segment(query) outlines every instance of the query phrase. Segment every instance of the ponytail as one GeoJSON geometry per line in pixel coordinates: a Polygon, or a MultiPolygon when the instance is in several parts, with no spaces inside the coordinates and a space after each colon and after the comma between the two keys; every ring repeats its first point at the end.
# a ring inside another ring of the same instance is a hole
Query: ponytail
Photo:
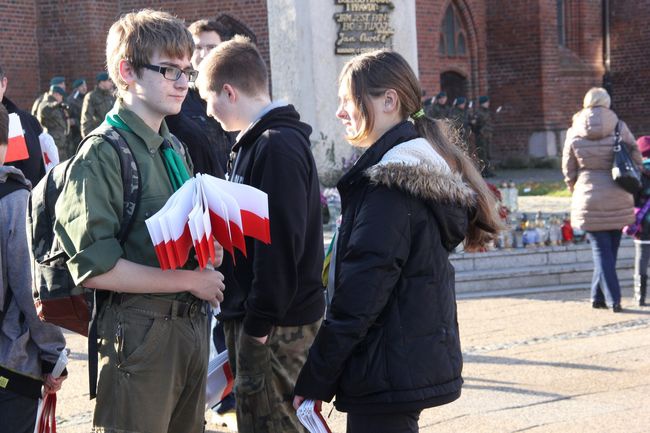
{"type": "Polygon", "coordinates": [[[457,130],[449,121],[432,119],[426,116],[417,116],[413,115],[412,119],[419,134],[429,142],[433,147],[445,160],[453,171],[460,173],[465,181],[476,194],[476,205],[473,216],[470,220],[464,246],[467,251],[477,251],[483,249],[496,239],[499,231],[503,229],[497,210],[495,197],[488,187],[474,163],[468,155],[457,130]]]}

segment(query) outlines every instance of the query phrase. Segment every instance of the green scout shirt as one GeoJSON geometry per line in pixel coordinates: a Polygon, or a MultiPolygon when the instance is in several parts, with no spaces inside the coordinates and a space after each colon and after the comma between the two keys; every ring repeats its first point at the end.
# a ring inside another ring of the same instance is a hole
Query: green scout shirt
{"type": "MultiPolygon", "coordinates": [[[[84,144],[76,156],[69,170],[69,177],[57,202],[55,209],[56,215],[55,232],[70,259],[67,263],[75,283],[79,284],[88,278],[106,273],[114,267],[119,258],[148,266],[159,267],[153,244],[144,221],[161,209],[174,191],[163,162],[162,154],[159,150],[164,137],[172,142],[166,124],[162,122],[159,134],[150,129],[136,114],[128,109],[118,100],[118,115],[132,131],[119,130],[130,146],[138,165],[141,178],[141,198],[134,218],[134,222],[123,249],[117,238],[123,211],[123,190],[119,157],[113,148],[100,137],[93,137],[84,144]]],[[[184,156],[183,161],[191,175],[191,162],[184,149],[175,149],[184,156]]],[[[191,259],[185,268],[193,268],[191,259]]]]}

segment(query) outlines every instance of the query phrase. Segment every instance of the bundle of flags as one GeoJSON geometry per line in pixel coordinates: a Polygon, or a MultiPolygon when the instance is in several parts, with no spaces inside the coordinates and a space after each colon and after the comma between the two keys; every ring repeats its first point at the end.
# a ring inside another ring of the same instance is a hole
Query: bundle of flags
{"type": "MultiPolygon", "coordinates": [[[[44,394],[43,398],[39,399],[39,403],[38,407],[34,433],[56,433],[56,402],[57,400],[56,393],[51,394],[44,394]]],[[[59,378],[63,372],[68,362],[66,349],[62,350],[56,363],[51,373],[52,377],[59,378]]]]}
{"type": "Polygon", "coordinates": [[[215,258],[214,239],[234,257],[235,247],[246,257],[245,235],[267,244],[271,243],[267,194],[251,186],[234,183],[203,174],[198,174],[182,185],[168,200],[161,210],[145,221],[160,265],[163,270],[180,268],[188,261],[190,250],[194,247],[200,268],[204,269],[210,262],[214,263],[215,258]]]}
{"type": "Polygon", "coordinates": [[[304,400],[297,411],[297,416],[302,425],[311,433],[332,433],[327,423],[321,414],[320,405],[319,403],[318,406],[314,400],[304,400]]]}
{"type": "MultiPolygon", "coordinates": [[[[7,152],[5,158],[5,162],[14,162],[28,159],[30,155],[28,150],[23,128],[20,118],[17,113],[9,113],[9,132],[7,152]]],[[[39,141],[42,155],[46,171],[52,168],[59,163],[59,156],[57,147],[52,137],[48,133],[44,132],[39,135],[39,141]]]]}

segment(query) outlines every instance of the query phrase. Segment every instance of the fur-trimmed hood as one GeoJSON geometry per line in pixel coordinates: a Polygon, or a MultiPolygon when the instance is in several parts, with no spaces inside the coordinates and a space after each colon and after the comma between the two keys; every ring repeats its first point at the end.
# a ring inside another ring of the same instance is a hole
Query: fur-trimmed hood
{"type": "Polygon", "coordinates": [[[463,180],[461,175],[452,171],[446,162],[424,138],[416,138],[398,144],[385,153],[378,163],[368,168],[364,173],[372,184],[381,184],[393,189],[399,190],[422,201],[430,210],[438,224],[442,243],[445,248],[449,251],[453,250],[465,237],[468,225],[468,216],[472,213],[476,203],[476,197],[474,192],[463,180]]]}
{"type": "Polygon", "coordinates": [[[390,188],[396,188],[431,204],[438,203],[449,204],[471,209],[475,204],[475,195],[473,191],[463,180],[460,174],[452,172],[445,160],[441,157],[425,139],[417,138],[397,145],[387,152],[378,163],[366,170],[366,174],[374,184],[383,184],[390,188]]]}

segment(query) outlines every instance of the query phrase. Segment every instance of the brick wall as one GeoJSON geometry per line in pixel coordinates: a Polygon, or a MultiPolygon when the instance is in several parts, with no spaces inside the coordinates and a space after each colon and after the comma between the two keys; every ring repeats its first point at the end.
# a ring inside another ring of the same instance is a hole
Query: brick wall
{"type": "MultiPolygon", "coordinates": [[[[497,121],[493,154],[498,158],[514,155],[527,155],[530,134],[543,131],[559,132],[569,127],[572,115],[580,108],[584,94],[590,87],[601,84],[603,72],[601,50],[602,37],[600,3],[588,0],[575,0],[568,3],[567,20],[567,47],[559,47],[556,22],[557,18],[557,2],[552,0],[510,2],[507,8],[500,7],[503,2],[496,0],[488,0],[487,30],[488,36],[488,83],[493,107],[501,105],[505,108],[496,117],[497,121]]],[[[562,143],[558,139],[556,143],[557,151],[561,150],[562,143]]]]}
{"type": "MultiPolygon", "coordinates": [[[[86,78],[90,90],[95,84],[95,75],[105,69],[105,42],[109,27],[115,21],[118,14],[118,7],[117,2],[105,0],[92,1],[38,0],[38,24],[37,31],[39,42],[39,53],[41,61],[39,88],[39,93],[46,89],[52,76],[61,75],[65,76],[68,92],[73,81],[80,77],[86,78]]],[[[31,94],[32,99],[36,96],[31,94]]]]}
{"type": "Polygon", "coordinates": [[[269,63],[268,30],[266,0],[201,0],[185,1],[125,0],[121,1],[109,0],[34,0],[30,1],[14,1],[2,6],[0,25],[3,30],[3,42],[0,46],[0,59],[11,82],[7,95],[23,107],[30,107],[36,96],[47,89],[51,77],[57,75],[66,76],[68,87],[75,78],[85,77],[92,88],[96,73],[105,69],[105,41],[109,27],[121,14],[146,7],[170,12],[189,23],[197,19],[215,17],[222,13],[227,13],[247,25],[257,35],[259,48],[265,60],[269,63]]]}
{"type": "MultiPolygon", "coordinates": [[[[583,95],[588,88],[603,82],[601,0],[568,0],[567,47],[559,47],[557,41],[555,0],[509,0],[506,7],[503,0],[416,0],[419,72],[423,87],[431,97],[440,90],[440,73],[451,69],[467,77],[469,97],[488,94],[492,97],[492,108],[505,107],[496,117],[494,156],[499,159],[509,155],[527,155],[530,134],[546,130],[557,131],[568,128],[572,114],[580,108],[583,95]],[[468,56],[460,58],[441,57],[439,53],[439,35],[445,11],[451,2],[455,5],[466,32],[468,56]]],[[[0,18],[3,37],[0,47],[0,63],[5,69],[10,82],[7,95],[24,108],[29,108],[34,98],[45,89],[52,75],[65,75],[69,85],[74,78],[84,76],[92,86],[96,72],[104,68],[104,50],[106,34],[110,26],[121,13],[145,7],[170,11],[189,23],[197,19],[227,13],[243,22],[256,33],[261,53],[269,61],[268,30],[266,0],[191,0],[180,2],[168,0],[16,0],[3,3],[0,18]]],[[[647,24],[650,8],[650,0],[610,0],[612,9],[612,73],[615,109],[630,125],[635,135],[650,134],[650,115],[647,102],[650,98],[650,58],[647,54],[650,43],[650,29],[647,24]]]]}
{"type": "Polygon", "coordinates": [[[611,36],[611,60],[613,100],[615,110],[629,125],[631,130],[636,137],[643,135],[650,135],[650,58],[649,54],[650,46],[650,26],[648,26],[648,18],[650,14],[650,0],[633,0],[620,1],[610,0],[612,17],[611,36]]]}
{"type": "Polygon", "coordinates": [[[482,0],[416,0],[416,21],[418,36],[418,54],[419,74],[421,83],[428,96],[432,96],[440,91],[440,73],[450,70],[457,72],[467,78],[468,84],[469,97],[474,98],[488,92],[487,71],[486,26],[486,2],[482,0]],[[445,12],[451,2],[455,5],[466,31],[467,43],[467,55],[463,57],[449,57],[441,56],[439,52],[439,42],[441,27],[445,12]]]}
{"type": "Polygon", "coordinates": [[[6,96],[23,108],[30,109],[33,97],[38,92],[40,76],[38,49],[38,43],[36,31],[36,0],[24,0],[22,1],[3,2],[0,13],[0,26],[2,33],[0,48],[0,62],[8,79],[8,87],[6,96]]]}

